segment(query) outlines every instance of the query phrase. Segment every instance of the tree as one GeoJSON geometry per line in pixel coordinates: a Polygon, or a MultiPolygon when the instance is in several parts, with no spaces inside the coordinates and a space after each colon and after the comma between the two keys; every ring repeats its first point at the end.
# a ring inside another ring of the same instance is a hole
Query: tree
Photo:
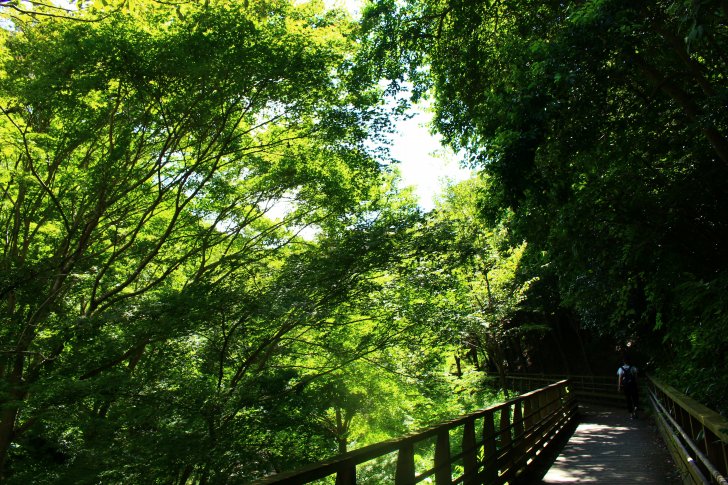
{"type": "Polygon", "coordinates": [[[725,2],[655,1],[637,4],[601,0],[584,2],[411,2],[403,5],[388,1],[374,2],[363,17],[370,48],[367,55],[386,57],[378,74],[420,83],[420,90],[433,87],[437,128],[454,148],[466,150],[473,165],[483,168],[490,181],[482,212],[494,221],[506,220],[515,241],[528,240],[527,260],[545,260],[558,277],[558,305],[575,310],[582,325],[626,340],[637,339],[657,353],[668,351],[661,361],[673,363],[675,355],[695,363],[694,370],[707,377],[725,366],[725,361],[707,355],[725,355],[725,339],[713,339],[707,347],[692,344],[704,326],[718,330],[727,307],[722,297],[710,318],[693,304],[697,295],[692,290],[722,287],[726,266],[725,199],[720,181],[726,177],[728,113],[725,108],[727,63],[725,26],[728,15],[725,2]]]}
{"type": "Polygon", "coordinates": [[[536,330],[544,330],[543,326],[534,323],[531,316],[523,318],[524,309],[522,305],[531,286],[538,278],[522,279],[520,270],[521,259],[527,247],[525,242],[513,246],[506,226],[502,223],[495,227],[489,227],[484,221],[479,211],[479,198],[486,185],[482,179],[475,178],[450,187],[433,218],[436,224],[447,226],[451,239],[449,245],[454,257],[451,269],[458,282],[453,286],[460,309],[462,345],[470,354],[478,367],[478,352],[482,351],[489,362],[497,370],[504,388],[508,363],[507,352],[525,333],[536,330]]]}
{"type": "MultiPolygon", "coordinates": [[[[378,165],[366,151],[367,123],[379,122],[366,87],[359,94],[347,91],[345,59],[353,45],[344,35],[349,22],[335,12],[325,13],[316,5],[260,2],[246,5],[192,6],[180,16],[169,10],[142,9],[135,13],[115,13],[93,23],[15,18],[13,29],[2,29],[1,126],[2,154],[0,223],[6,236],[2,248],[2,321],[0,466],[6,461],[11,446],[48,425],[50,417],[67,406],[103,422],[116,395],[105,395],[115,384],[143,400],[157,394],[143,388],[150,382],[133,376],[150,372],[186,373],[178,364],[182,355],[202,348],[197,336],[201,313],[210,310],[188,299],[218,304],[230,277],[243,280],[244,295],[254,298],[256,278],[277,278],[269,269],[282,248],[296,239],[288,229],[314,224],[351,210],[378,182],[378,165]],[[286,198],[293,208],[278,222],[266,216],[275,205],[286,198]]],[[[221,333],[223,342],[241,323],[223,318],[206,331],[221,333]]],[[[188,389],[189,405],[207,406],[194,386],[188,389]]],[[[124,419],[137,420],[140,434],[151,425],[129,410],[124,419]]]]}

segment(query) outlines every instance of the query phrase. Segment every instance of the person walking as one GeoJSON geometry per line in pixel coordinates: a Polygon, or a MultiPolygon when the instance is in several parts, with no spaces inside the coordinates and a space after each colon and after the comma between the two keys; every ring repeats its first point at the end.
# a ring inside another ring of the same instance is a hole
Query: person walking
{"type": "Polygon", "coordinates": [[[625,355],[623,359],[623,365],[619,367],[617,372],[618,378],[617,389],[625,394],[627,409],[633,419],[637,419],[638,399],[638,394],[637,377],[638,371],[636,367],[632,366],[629,357],[625,355]]]}

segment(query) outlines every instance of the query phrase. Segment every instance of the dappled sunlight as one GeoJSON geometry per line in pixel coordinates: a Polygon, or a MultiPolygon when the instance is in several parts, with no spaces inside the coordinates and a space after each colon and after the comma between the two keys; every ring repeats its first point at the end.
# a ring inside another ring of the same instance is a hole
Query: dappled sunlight
{"type": "Polygon", "coordinates": [[[582,421],[564,449],[544,478],[542,483],[611,483],[615,484],[636,483],[663,484],[678,483],[670,480],[672,471],[667,452],[659,441],[659,439],[649,420],[630,420],[625,410],[584,409],[582,421]]]}

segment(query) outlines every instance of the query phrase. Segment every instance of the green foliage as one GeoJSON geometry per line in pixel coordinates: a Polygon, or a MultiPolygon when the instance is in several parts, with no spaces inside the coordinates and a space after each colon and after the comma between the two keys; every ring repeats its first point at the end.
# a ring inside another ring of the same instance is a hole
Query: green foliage
{"type": "MultiPolygon", "coordinates": [[[[726,174],[725,12],[719,2],[652,2],[634,5],[608,0],[575,3],[371,2],[358,28],[343,13],[316,2],[166,2],[129,0],[81,3],[76,10],[3,2],[0,53],[0,227],[0,478],[11,483],[235,483],[292,468],[467,412],[501,399],[492,373],[527,365],[529,345],[547,335],[558,342],[558,315],[569,311],[584,326],[654,350],[656,363],[676,384],[715,408],[725,392],[727,302],[725,203],[721,183],[726,174]],[[478,178],[450,187],[435,211],[424,215],[380,168],[387,151],[371,148],[393,128],[388,115],[401,113],[405,87],[415,99],[433,93],[437,129],[482,172],[478,178]],[[400,103],[387,114],[380,98],[398,94],[400,103]]],[[[361,469],[362,483],[381,483],[394,462],[361,469]]],[[[425,446],[417,456],[425,464],[433,451],[425,446]]]]}
{"type": "Polygon", "coordinates": [[[59,16],[25,13],[6,5],[9,22],[2,31],[0,216],[3,232],[0,319],[0,474],[10,483],[197,483],[241,481],[294,467],[486,404],[490,396],[477,378],[449,378],[439,326],[453,315],[442,311],[424,268],[411,264],[422,214],[383,177],[371,143],[391,126],[380,103],[381,88],[350,62],[356,53],[352,23],[338,11],[325,11],[321,5],[280,2],[161,4],[137,1],[93,6],[59,16]]]}
{"type": "MultiPolygon", "coordinates": [[[[635,3],[606,0],[579,2],[443,2],[372,2],[363,21],[372,44],[365,55],[387,57],[385,66],[399,66],[393,71],[381,70],[397,83],[407,78],[424,90],[433,86],[437,129],[454,148],[466,150],[472,164],[482,169],[487,181],[481,212],[495,225],[505,223],[515,244],[527,240],[520,280],[537,277],[559,289],[556,293],[535,284],[542,309],[574,311],[585,328],[626,341],[635,341],[666,368],[675,365],[673,373],[705,383],[710,375],[725,375],[723,332],[725,315],[724,297],[713,291],[725,280],[728,233],[725,226],[726,200],[722,183],[728,173],[728,121],[726,81],[726,8],[724,2],[655,1],[635,3]],[[432,76],[423,82],[423,71],[432,76]]],[[[706,403],[717,407],[726,386],[721,382],[704,394],[706,403]]]]}
{"type": "Polygon", "coordinates": [[[380,189],[380,170],[368,148],[370,127],[388,125],[375,99],[376,85],[349,91],[350,22],[340,13],[324,11],[320,5],[276,2],[185,5],[182,11],[134,2],[134,8],[110,11],[101,18],[85,9],[66,18],[19,16],[2,31],[0,219],[5,234],[2,250],[0,463],[4,479],[14,483],[170,482],[241,480],[308,462],[336,451],[336,445],[310,417],[321,405],[304,399],[309,386],[382,347],[400,331],[379,307],[366,307],[380,270],[396,255],[392,224],[405,226],[416,213],[406,206],[390,208],[380,189]],[[296,236],[306,226],[319,231],[316,242],[296,236]]]}

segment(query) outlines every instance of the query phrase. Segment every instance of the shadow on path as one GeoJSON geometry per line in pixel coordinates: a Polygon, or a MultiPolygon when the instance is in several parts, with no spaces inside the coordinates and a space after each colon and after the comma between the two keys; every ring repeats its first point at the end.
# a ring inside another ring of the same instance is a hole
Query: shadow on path
{"type": "Polygon", "coordinates": [[[593,483],[604,484],[645,484],[676,485],[682,483],[670,456],[655,427],[650,419],[630,419],[628,413],[622,410],[589,406],[580,406],[581,420],[575,432],[570,439],[540,483],[545,484],[593,483]]]}

